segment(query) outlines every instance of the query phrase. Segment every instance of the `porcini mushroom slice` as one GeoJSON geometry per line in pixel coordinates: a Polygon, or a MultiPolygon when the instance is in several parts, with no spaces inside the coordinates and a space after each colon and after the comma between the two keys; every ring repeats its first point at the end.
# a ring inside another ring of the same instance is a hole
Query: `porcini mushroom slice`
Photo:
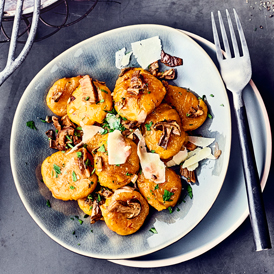
{"type": "Polygon", "coordinates": [[[87,157],[87,152],[85,148],[82,148],[80,152],[81,152],[80,158],[78,155],[78,162],[80,170],[83,175],[84,173],[86,177],[90,177],[90,175],[91,175],[89,170],[86,164],[88,162],[86,162],[88,158],[87,157]]]}
{"type": "Polygon", "coordinates": [[[92,224],[98,221],[102,218],[102,214],[101,210],[99,206],[99,204],[97,200],[94,200],[92,210],[90,221],[91,225],[92,224]]]}
{"type": "Polygon", "coordinates": [[[103,164],[102,161],[102,157],[100,156],[98,156],[96,160],[97,162],[96,161],[97,167],[97,171],[100,172],[102,171],[103,164]]]}
{"type": "Polygon", "coordinates": [[[183,168],[181,165],[180,170],[181,176],[184,177],[187,182],[190,182],[195,183],[196,181],[196,179],[194,171],[190,171],[186,168],[183,168]]]}
{"type": "Polygon", "coordinates": [[[201,107],[199,105],[197,111],[195,108],[191,107],[187,114],[186,113],[187,117],[191,118],[195,118],[203,115],[204,112],[203,111],[201,107]]]}
{"type": "Polygon", "coordinates": [[[128,93],[133,95],[137,95],[141,92],[139,91],[143,91],[146,86],[144,82],[143,83],[143,78],[141,74],[140,75],[140,70],[137,70],[133,72],[129,88],[127,90],[128,93]]]}
{"type": "Polygon", "coordinates": [[[173,120],[169,121],[162,121],[155,123],[156,124],[152,127],[156,130],[162,130],[162,134],[158,143],[158,145],[165,149],[167,149],[168,142],[170,138],[171,134],[177,135],[180,136],[181,134],[180,126],[179,126],[177,122],[173,120]]]}
{"type": "Polygon", "coordinates": [[[166,53],[162,50],[161,55],[161,62],[165,64],[170,67],[179,66],[183,64],[183,60],[182,59],[178,57],[172,56],[166,53]]]}
{"type": "Polygon", "coordinates": [[[136,199],[130,199],[126,201],[126,202],[118,200],[114,200],[108,207],[108,211],[111,212],[116,212],[124,214],[128,214],[127,218],[130,219],[137,217],[140,214],[141,210],[141,206],[140,202],[136,199]]]}
{"type": "Polygon", "coordinates": [[[92,79],[89,75],[85,75],[84,77],[79,80],[81,87],[83,95],[82,100],[84,101],[88,101],[91,103],[96,103],[98,98],[97,91],[93,83],[92,79]]]}

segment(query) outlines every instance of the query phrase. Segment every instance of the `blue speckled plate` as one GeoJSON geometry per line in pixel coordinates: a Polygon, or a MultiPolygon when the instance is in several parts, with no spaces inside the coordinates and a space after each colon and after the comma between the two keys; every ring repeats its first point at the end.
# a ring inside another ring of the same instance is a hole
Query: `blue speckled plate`
{"type": "Polygon", "coordinates": [[[218,71],[211,59],[199,45],[186,35],[177,30],[168,27],[156,25],[136,25],[113,30],[88,39],[78,44],[61,54],[40,71],[28,86],[21,99],[16,112],[12,128],[11,143],[11,163],[13,175],[18,192],[27,210],[35,221],[50,237],[63,246],[77,253],[92,257],[110,259],[132,258],[151,253],[161,249],[180,239],[190,231],[200,222],[210,209],[218,195],[225,177],[229,160],[231,141],[231,123],[229,103],[224,86],[218,71]],[[174,83],[180,86],[189,87],[201,96],[206,95],[212,119],[208,119],[199,131],[203,136],[215,137],[222,152],[222,156],[217,160],[204,160],[197,171],[199,184],[193,186],[194,199],[186,198],[186,202],[179,205],[180,210],[170,214],[167,210],[162,212],[152,212],[148,217],[142,228],[136,233],[130,236],[120,236],[109,230],[103,222],[98,222],[91,226],[88,219],[84,219],[84,215],[78,207],[76,201],[65,202],[54,199],[49,191],[41,181],[40,169],[42,161],[53,152],[48,146],[48,142],[44,132],[49,129],[50,125],[39,122],[37,118],[52,114],[45,104],[45,97],[50,87],[57,79],[82,74],[89,74],[94,78],[105,82],[112,91],[119,72],[115,66],[115,52],[125,46],[130,51],[130,43],[136,41],[151,37],[156,35],[161,37],[163,48],[166,52],[183,58],[184,65],[177,68],[178,76],[174,83]],[[37,131],[29,129],[25,123],[30,120],[36,121],[37,131]],[[76,219],[72,220],[73,216],[78,216],[84,221],[82,225],[76,219]],[[150,227],[155,227],[159,234],[154,234],[149,231],[150,227]],[[51,203],[51,209],[45,205],[48,199],[51,203]],[[214,93],[214,97],[209,96],[214,93]]]}

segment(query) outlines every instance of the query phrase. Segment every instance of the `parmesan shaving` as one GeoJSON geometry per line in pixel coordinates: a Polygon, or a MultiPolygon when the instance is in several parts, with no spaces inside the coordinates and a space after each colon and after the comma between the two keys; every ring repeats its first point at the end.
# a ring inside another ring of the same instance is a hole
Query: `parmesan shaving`
{"type": "Polygon", "coordinates": [[[182,167],[185,168],[190,166],[208,157],[211,153],[211,149],[208,147],[206,147],[202,149],[196,154],[185,161],[182,167]]]}
{"type": "Polygon", "coordinates": [[[188,156],[188,152],[186,148],[182,151],[180,151],[175,155],[174,155],[172,159],[166,163],[167,168],[168,167],[171,167],[177,165],[178,165],[185,160],[188,156]]]}
{"type": "Polygon", "coordinates": [[[160,59],[161,59],[161,50],[162,48],[161,41],[158,35],[150,38],[139,41],[132,43],[131,44],[132,49],[135,56],[138,62],[143,69],[145,69],[152,63],[160,59]]]}
{"type": "Polygon", "coordinates": [[[203,148],[208,146],[214,142],[215,140],[215,138],[209,138],[194,136],[189,136],[188,139],[189,142],[195,144],[195,145],[203,148]]]}
{"type": "Polygon", "coordinates": [[[108,134],[108,140],[107,144],[108,148],[108,163],[111,165],[120,164],[124,164],[126,161],[131,152],[131,146],[126,146],[126,144],[124,140],[124,138],[119,130],[116,130],[108,134]]]}
{"type": "Polygon", "coordinates": [[[156,183],[164,183],[165,181],[165,164],[160,160],[160,156],[156,153],[148,153],[145,145],[145,141],[139,129],[136,129],[135,132],[134,132],[139,139],[139,142],[137,148],[137,153],[140,160],[140,162],[145,178],[153,181],[156,183]]]}
{"type": "Polygon", "coordinates": [[[127,53],[126,52],[126,48],[122,48],[122,49],[116,52],[115,57],[115,64],[118,69],[121,69],[125,67],[129,64],[131,55],[132,55],[132,51],[127,53]]]}

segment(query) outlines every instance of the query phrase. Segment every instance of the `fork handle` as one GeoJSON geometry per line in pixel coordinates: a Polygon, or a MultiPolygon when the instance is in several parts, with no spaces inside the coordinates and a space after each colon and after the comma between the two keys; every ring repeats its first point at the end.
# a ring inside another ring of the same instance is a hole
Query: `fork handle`
{"type": "Polygon", "coordinates": [[[245,107],[243,103],[242,92],[238,93],[233,93],[233,98],[239,135],[242,158],[242,162],[243,164],[245,181],[247,193],[251,224],[253,232],[255,247],[256,251],[264,250],[271,248],[271,244],[267,222],[266,217],[261,190],[259,177],[256,165],[253,147],[250,132],[249,130],[247,116],[245,107]]]}

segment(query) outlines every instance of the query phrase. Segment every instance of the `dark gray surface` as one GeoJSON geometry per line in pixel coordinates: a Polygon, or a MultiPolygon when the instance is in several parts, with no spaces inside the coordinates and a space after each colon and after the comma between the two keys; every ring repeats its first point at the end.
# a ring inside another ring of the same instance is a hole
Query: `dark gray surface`
{"type": "MultiPolygon", "coordinates": [[[[247,4],[245,0],[201,0],[165,1],[125,0],[120,2],[116,1],[100,1],[94,10],[86,19],[71,27],[60,31],[56,35],[34,45],[29,55],[23,64],[0,88],[0,128],[0,172],[1,176],[0,183],[0,273],[18,273],[23,274],[40,273],[176,273],[274,273],[274,250],[255,253],[252,238],[252,233],[249,220],[245,221],[231,236],[209,252],[189,261],[173,266],[156,269],[142,269],[132,268],[116,265],[108,261],[88,258],[75,254],[61,247],[47,236],[34,222],[25,209],[17,193],[12,177],[9,160],[9,137],[14,113],[21,96],[24,90],[35,75],[50,61],[66,49],[87,38],[110,29],[128,25],[143,23],[155,23],[183,29],[194,33],[212,41],[212,35],[210,17],[210,11],[230,9],[235,7],[241,20],[249,46],[253,69],[253,80],[259,89],[267,108],[270,120],[273,120],[274,86],[274,56],[273,52],[274,44],[274,17],[268,18],[272,13],[264,9],[260,10],[260,0],[251,0],[247,4]]],[[[265,205],[271,235],[273,240],[274,224],[273,184],[274,172],[272,167],[264,195],[265,205]]],[[[90,6],[90,2],[70,1],[73,8],[73,20],[90,6]]],[[[0,45],[0,70],[4,66],[9,44],[0,45]]]]}

